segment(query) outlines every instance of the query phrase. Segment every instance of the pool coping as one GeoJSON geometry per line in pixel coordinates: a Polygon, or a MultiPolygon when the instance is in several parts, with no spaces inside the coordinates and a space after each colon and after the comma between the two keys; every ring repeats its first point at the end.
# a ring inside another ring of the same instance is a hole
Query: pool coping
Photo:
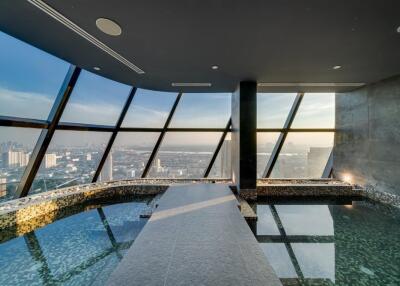
{"type": "MultiPolygon", "coordinates": [[[[95,200],[134,195],[156,195],[165,191],[169,186],[179,184],[191,183],[195,180],[183,180],[179,179],[175,180],[137,180],[123,180],[100,183],[96,183],[74,186],[31,195],[23,198],[7,201],[0,204],[0,229],[11,227],[17,225],[21,225],[21,227],[37,217],[50,216],[55,216],[54,212],[60,211],[65,208],[95,200]]],[[[228,180],[202,179],[202,183],[225,183],[229,182],[228,180]]]]}

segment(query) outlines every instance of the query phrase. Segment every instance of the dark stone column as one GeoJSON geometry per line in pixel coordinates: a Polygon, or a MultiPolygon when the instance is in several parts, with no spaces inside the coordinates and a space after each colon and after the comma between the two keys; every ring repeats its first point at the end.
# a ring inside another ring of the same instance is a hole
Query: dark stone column
{"type": "Polygon", "coordinates": [[[256,198],[256,184],[257,174],[256,170],[257,164],[256,148],[257,106],[257,83],[252,81],[244,81],[241,82],[232,96],[232,175],[233,181],[240,195],[247,198],[256,198]]]}

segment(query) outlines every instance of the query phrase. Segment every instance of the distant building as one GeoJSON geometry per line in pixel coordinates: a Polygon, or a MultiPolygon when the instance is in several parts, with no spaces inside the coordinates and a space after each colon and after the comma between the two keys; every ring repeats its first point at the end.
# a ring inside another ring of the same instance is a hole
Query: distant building
{"type": "Polygon", "coordinates": [[[155,164],[156,170],[156,172],[159,173],[164,171],[164,169],[161,164],[161,161],[158,157],[156,160],[156,166],[155,164]]]}
{"type": "Polygon", "coordinates": [[[111,151],[105,162],[99,177],[99,181],[109,181],[113,180],[113,161],[112,154],[111,151]]]}
{"type": "Polygon", "coordinates": [[[311,178],[319,178],[321,177],[331,151],[331,147],[310,147],[310,149],[308,153],[307,154],[307,176],[311,178]]]}
{"type": "Polygon", "coordinates": [[[3,153],[2,155],[3,167],[23,167],[28,165],[30,154],[23,151],[14,151],[10,150],[8,151],[3,153]]]}
{"type": "Polygon", "coordinates": [[[92,156],[91,153],[87,153],[86,158],[87,161],[91,161],[92,160],[92,156]]]}
{"type": "Polygon", "coordinates": [[[0,178],[0,197],[2,197],[6,196],[7,192],[7,187],[6,182],[7,184],[7,179],[5,178],[0,178]]]}
{"type": "Polygon", "coordinates": [[[221,152],[221,174],[221,178],[230,178],[231,176],[231,140],[229,139],[230,140],[225,140],[220,152],[221,152]]]}
{"type": "Polygon", "coordinates": [[[50,168],[58,166],[57,165],[57,157],[55,153],[47,153],[49,154],[45,154],[45,167],[46,169],[50,168]]]}

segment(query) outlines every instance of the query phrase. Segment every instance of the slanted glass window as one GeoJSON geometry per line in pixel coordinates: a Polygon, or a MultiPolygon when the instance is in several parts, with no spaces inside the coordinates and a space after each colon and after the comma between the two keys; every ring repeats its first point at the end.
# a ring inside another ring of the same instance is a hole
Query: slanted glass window
{"type": "Polygon", "coordinates": [[[182,133],[170,132],[166,134],[162,144],[152,166],[148,177],[163,178],[202,178],[206,169],[217,146],[219,140],[221,136],[221,132],[188,132],[182,133]]]}
{"type": "Polygon", "coordinates": [[[320,178],[322,175],[333,146],[334,134],[333,132],[315,132],[311,133],[294,132],[289,133],[282,148],[272,172],[271,177],[274,178],[320,178]]]}
{"type": "Polygon", "coordinates": [[[231,145],[232,147],[231,140],[231,135],[232,134],[228,133],[227,134],[219,152],[210,171],[208,178],[215,178],[230,179],[232,176],[232,163],[231,165],[232,160],[231,153],[232,155],[231,145]]]}
{"type": "Polygon", "coordinates": [[[14,198],[15,191],[29,161],[33,150],[41,131],[40,129],[19,128],[11,127],[0,127],[0,154],[1,152],[0,161],[0,202],[14,198]]]}
{"type": "Polygon", "coordinates": [[[132,133],[124,132],[120,132],[116,139],[100,174],[99,181],[105,181],[140,178],[159,136],[159,133],[151,132],[138,132],[132,133]]]}
{"type": "Polygon", "coordinates": [[[257,176],[258,178],[262,178],[266,167],[276,143],[278,138],[280,134],[279,132],[261,132],[257,133],[257,176]]]}
{"type": "Polygon", "coordinates": [[[105,78],[83,70],[80,75],[69,100],[62,116],[61,121],[66,122],[92,124],[115,126],[118,119],[132,87],[105,78]]]}
{"type": "Polygon", "coordinates": [[[286,120],[290,111],[297,94],[295,93],[257,93],[257,128],[283,128],[286,120]]]}
{"type": "Polygon", "coordinates": [[[66,62],[29,45],[10,36],[4,33],[0,32],[0,115],[18,117],[38,119],[46,120],[65,77],[70,65],[66,62]]]}
{"type": "Polygon", "coordinates": [[[104,132],[68,131],[57,130],[43,159],[40,168],[31,188],[30,194],[81,184],[90,183],[101,159],[106,145],[110,137],[110,133],[104,132]]]}
{"type": "Polygon", "coordinates": [[[294,128],[335,128],[335,93],[306,93],[304,96],[291,127],[294,128]]]}
{"type": "Polygon", "coordinates": [[[125,117],[122,127],[136,127],[157,128],[161,128],[163,127],[176,98],[178,94],[170,92],[161,92],[149,90],[142,89],[138,89],[136,92],[130,107],[125,117]]]}
{"type": "Polygon", "coordinates": [[[175,128],[221,128],[225,127],[230,117],[231,111],[231,93],[184,93],[182,97],[171,122],[170,127],[175,128]]]}

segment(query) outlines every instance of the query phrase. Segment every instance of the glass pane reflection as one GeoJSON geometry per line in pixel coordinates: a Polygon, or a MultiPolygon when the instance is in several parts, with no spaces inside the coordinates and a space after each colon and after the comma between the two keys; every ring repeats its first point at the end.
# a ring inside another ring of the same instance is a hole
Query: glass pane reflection
{"type": "Polygon", "coordinates": [[[328,206],[324,205],[275,205],[279,216],[287,235],[314,235],[325,236],[334,234],[334,230],[332,217],[330,212],[328,206]]]}
{"type": "Polygon", "coordinates": [[[260,245],[269,262],[276,273],[280,278],[296,278],[298,277],[295,270],[284,243],[260,243],[260,245]]]}
{"type": "Polygon", "coordinates": [[[329,279],[333,283],[335,283],[335,243],[292,243],[291,245],[295,254],[301,270],[305,278],[324,279],[329,279]]]}

